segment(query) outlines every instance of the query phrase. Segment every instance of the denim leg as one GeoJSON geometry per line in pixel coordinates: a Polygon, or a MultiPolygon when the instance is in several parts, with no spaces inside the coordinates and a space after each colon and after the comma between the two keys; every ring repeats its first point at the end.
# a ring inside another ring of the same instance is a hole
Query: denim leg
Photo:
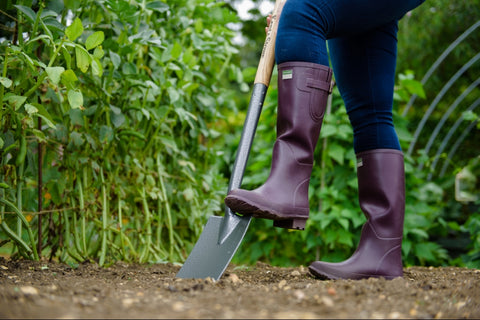
{"type": "Polygon", "coordinates": [[[397,48],[397,40],[398,20],[408,11],[421,4],[423,0],[288,0],[283,9],[276,40],[276,63],[292,61],[306,61],[329,66],[329,53],[336,80],[354,130],[354,149],[358,152],[379,148],[400,149],[399,141],[393,126],[392,113],[394,82],[397,48]]]}
{"type": "Polygon", "coordinates": [[[275,54],[277,63],[292,61],[298,61],[311,62],[325,65],[329,64],[326,40],[338,37],[360,34],[400,19],[407,12],[420,4],[425,0],[299,0],[288,0],[283,9],[277,34],[275,54]]]}
{"type": "Polygon", "coordinates": [[[284,62],[297,61],[310,62],[328,66],[329,62],[326,42],[328,31],[328,26],[332,25],[333,17],[328,14],[328,8],[323,1],[301,0],[288,0],[285,4],[281,16],[276,39],[275,56],[278,65],[284,62]]]}
{"type": "Polygon", "coordinates": [[[373,149],[386,148],[401,150],[393,124],[392,113],[397,47],[397,22],[395,21],[363,33],[354,35],[335,38],[328,41],[335,78],[346,107],[348,115],[354,131],[354,148],[356,153],[373,149]]]}

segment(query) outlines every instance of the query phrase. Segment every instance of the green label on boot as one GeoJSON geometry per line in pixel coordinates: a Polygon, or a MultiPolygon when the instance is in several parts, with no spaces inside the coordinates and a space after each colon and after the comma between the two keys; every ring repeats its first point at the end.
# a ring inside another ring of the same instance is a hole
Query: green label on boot
{"type": "Polygon", "coordinates": [[[357,158],[357,168],[364,166],[363,165],[363,159],[361,158],[357,158]]]}
{"type": "Polygon", "coordinates": [[[292,79],[293,77],[293,70],[289,69],[291,70],[283,70],[282,73],[282,80],[288,79],[292,79]]]}

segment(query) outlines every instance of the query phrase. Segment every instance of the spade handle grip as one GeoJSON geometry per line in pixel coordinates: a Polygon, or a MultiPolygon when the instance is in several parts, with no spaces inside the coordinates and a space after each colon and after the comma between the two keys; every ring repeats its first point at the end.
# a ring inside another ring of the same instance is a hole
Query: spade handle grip
{"type": "Polygon", "coordinates": [[[278,28],[278,24],[281,13],[286,0],[276,0],[269,27],[267,33],[258,67],[254,83],[262,83],[268,87],[269,85],[275,61],[275,44],[276,36],[278,28]]]}

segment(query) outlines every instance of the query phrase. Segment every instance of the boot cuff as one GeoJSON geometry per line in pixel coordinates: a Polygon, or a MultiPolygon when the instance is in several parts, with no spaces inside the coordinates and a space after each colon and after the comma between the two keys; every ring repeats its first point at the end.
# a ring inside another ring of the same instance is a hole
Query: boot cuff
{"type": "Polygon", "coordinates": [[[290,62],[285,62],[278,65],[279,69],[295,67],[301,67],[319,69],[324,70],[328,72],[333,72],[330,70],[332,69],[327,66],[315,63],[299,61],[288,61],[290,62]]]}

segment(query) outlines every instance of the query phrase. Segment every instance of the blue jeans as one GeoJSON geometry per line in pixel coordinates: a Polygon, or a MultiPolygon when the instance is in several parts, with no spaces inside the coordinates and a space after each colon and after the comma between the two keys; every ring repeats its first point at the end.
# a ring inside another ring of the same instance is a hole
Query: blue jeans
{"type": "Polygon", "coordinates": [[[276,42],[276,62],[303,61],[329,65],[329,56],[339,90],[345,104],[350,121],[354,131],[354,148],[356,153],[373,149],[386,148],[401,150],[397,135],[394,128],[392,116],[393,96],[397,50],[397,41],[398,21],[405,13],[421,4],[425,0],[288,0],[283,9],[279,25],[276,42]]]}

